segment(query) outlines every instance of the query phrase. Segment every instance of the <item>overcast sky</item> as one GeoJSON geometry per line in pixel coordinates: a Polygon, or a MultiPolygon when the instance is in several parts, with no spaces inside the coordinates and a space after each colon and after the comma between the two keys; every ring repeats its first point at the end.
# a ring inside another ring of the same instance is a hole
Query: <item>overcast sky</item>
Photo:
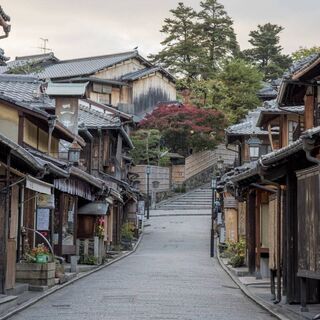
{"type": "MultiPolygon", "coordinates": [[[[52,49],[58,58],[63,59],[96,55],[132,50],[135,46],[139,46],[139,51],[144,55],[156,52],[160,49],[160,43],[162,36],[159,31],[165,17],[170,16],[169,10],[177,6],[178,0],[2,0],[1,4],[6,13],[11,16],[12,31],[9,38],[1,41],[0,45],[12,59],[17,56],[40,53],[41,38],[49,38],[48,47],[52,49]]],[[[290,53],[302,46],[308,47],[320,44],[318,32],[320,28],[320,0],[221,0],[229,15],[233,18],[238,40],[242,49],[248,47],[248,31],[255,29],[257,25],[269,22],[282,25],[285,29],[281,35],[281,43],[286,53],[290,53]]],[[[200,0],[185,0],[184,3],[198,9],[200,0]]]]}

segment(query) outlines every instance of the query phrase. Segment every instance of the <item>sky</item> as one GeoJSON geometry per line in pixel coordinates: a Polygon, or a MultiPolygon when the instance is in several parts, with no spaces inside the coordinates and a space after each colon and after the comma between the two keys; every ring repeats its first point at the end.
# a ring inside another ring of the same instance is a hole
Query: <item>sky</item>
{"type": "MultiPolygon", "coordinates": [[[[138,46],[140,53],[145,56],[155,53],[161,49],[160,43],[164,36],[159,31],[165,18],[170,16],[169,10],[176,7],[181,0],[40,0],[2,0],[1,4],[4,10],[11,18],[12,30],[8,39],[1,40],[0,46],[5,50],[5,54],[12,59],[19,56],[41,53],[40,47],[44,44],[39,38],[48,39],[47,47],[51,49],[59,59],[64,59],[100,55],[124,51],[129,51],[138,46]]],[[[241,49],[249,48],[248,33],[259,25],[269,22],[281,25],[286,29],[281,33],[281,44],[286,54],[297,50],[300,46],[309,47],[320,44],[318,30],[320,30],[320,0],[220,0],[228,13],[234,21],[234,27],[241,49]]],[[[198,10],[200,0],[185,0],[184,3],[198,10]]]]}

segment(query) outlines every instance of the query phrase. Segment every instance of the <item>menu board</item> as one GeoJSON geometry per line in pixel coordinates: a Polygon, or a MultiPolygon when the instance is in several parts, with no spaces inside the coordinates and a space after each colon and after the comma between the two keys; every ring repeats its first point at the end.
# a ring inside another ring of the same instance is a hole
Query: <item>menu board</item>
{"type": "Polygon", "coordinates": [[[50,230],[49,229],[50,221],[50,209],[44,208],[37,208],[37,230],[46,231],[50,230]]]}

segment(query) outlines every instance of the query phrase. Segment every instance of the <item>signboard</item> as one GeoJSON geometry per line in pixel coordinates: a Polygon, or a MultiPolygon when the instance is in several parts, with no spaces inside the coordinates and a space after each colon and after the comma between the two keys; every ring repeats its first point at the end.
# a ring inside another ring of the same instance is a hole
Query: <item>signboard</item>
{"type": "Polygon", "coordinates": [[[45,231],[49,230],[50,220],[50,209],[44,208],[38,208],[37,211],[37,230],[45,231]]]}
{"type": "Polygon", "coordinates": [[[49,195],[51,195],[51,190],[53,187],[54,186],[50,184],[37,179],[31,176],[27,176],[26,179],[26,188],[31,190],[49,195]]]}
{"type": "Polygon", "coordinates": [[[37,204],[38,208],[45,208],[54,209],[55,207],[55,201],[54,194],[49,195],[41,193],[38,195],[37,204]]]}

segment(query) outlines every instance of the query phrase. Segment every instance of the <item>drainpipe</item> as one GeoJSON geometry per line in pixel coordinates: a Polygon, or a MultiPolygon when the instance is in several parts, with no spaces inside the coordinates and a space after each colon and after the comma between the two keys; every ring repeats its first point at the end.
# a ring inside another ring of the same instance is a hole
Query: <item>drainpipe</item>
{"type": "Polygon", "coordinates": [[[93,156],[92,158],[93,152],[93,139],[94,139],[92,135],[89,131],[88,128],[85,128],[81,129],[81,130],[86,137],[90,142],[90,153],[89,166],[90,168],[89,173],[92,174],[92,170],[93,156]]]}

